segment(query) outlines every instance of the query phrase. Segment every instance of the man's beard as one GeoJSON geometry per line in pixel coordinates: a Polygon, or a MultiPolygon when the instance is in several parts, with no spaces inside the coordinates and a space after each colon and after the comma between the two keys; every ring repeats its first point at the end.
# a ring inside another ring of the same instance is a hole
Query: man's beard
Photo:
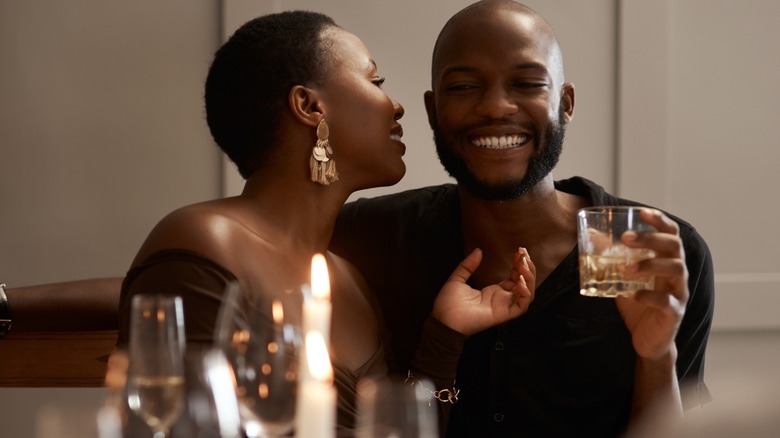
{"type": "Polygon", "coordinates": [[[465,159],[444,142],[438,126],[434,130],[434,140],[439,159],[448,174],[457,180],[458,184],[479,199],[493,201],[513,200],[523,196],[529,192],[544,178],[549,174],[558,163],[562,150],[565,132],[565,127],[563,121],[564,113],[560,110],[558,121],[548,124],[540,144],[539,129],[534,129],[533,135],[536,142],[537,153],[529,159],[525,176],[520,179],[511,179],[506,181],[491,183],[480,181],[469,169],[465,159]]]}

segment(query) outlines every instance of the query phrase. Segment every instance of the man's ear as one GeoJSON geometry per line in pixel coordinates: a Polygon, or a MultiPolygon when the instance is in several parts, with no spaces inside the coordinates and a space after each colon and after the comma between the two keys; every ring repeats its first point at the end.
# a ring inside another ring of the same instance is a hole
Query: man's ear
{"type": "Polygon", "coordinates": [[[437,123],[437,119],[435,107],[435,97],[432,91],[426,91],[424,94],[424,102],[427,114],[429,126],[435,130],[437,123]]]}
{"type": "Polygon", "coordinates": [[[324,111],[322,107],[322,103],[320,97],[316,91],[301,85],[296,85],[291,88],[288,97],[288,102],[294,119],[306,125],[316,127],[323,117],[324,111]]]}
{"type": "Polygon", "coordinates": [[[573,118],[575,99],[574,85],[571,83],[564,83],[562,87],[561,96],[561,101],[560,108],[564,115],[564,124],[568,124],[573,118]]]}

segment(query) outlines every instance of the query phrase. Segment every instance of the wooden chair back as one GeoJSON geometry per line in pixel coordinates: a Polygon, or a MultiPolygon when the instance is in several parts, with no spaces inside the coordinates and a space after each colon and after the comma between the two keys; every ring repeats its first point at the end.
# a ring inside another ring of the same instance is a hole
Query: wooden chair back
{"type": "Polygon", "coordinates": [[[109,355],[114,351],[118,330],[118,307],[121,278],[90,279],[7,289],[13,322],[11,329],[0,341],[0,387],[102,387],[104,383],[109,355]]]}

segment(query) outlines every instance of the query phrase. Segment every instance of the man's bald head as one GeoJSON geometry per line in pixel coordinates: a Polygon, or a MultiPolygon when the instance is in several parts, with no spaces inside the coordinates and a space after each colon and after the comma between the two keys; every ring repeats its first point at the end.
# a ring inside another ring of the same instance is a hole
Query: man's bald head
{"type": "Polygon", "coordinates": [[[513,21],[515,30],[526,34],[525,43],[545,48],[548,53],[547,58],[551,75],[559,85],[564,83],[564,70],[561,49],[553,29],[543,17],[527,6],[511,0],[483,0],[472,4],[458,12],[449,19],[442,29],[435,43],[432,59],[432,86],[434,90],[438,72],[441,68],[440,61],[440,56],[444,47],[456,45],[461,38],[468,38],[468,34],[476,30],[483,32],[498,32],[491,24],[501,21],[513,21]]]}

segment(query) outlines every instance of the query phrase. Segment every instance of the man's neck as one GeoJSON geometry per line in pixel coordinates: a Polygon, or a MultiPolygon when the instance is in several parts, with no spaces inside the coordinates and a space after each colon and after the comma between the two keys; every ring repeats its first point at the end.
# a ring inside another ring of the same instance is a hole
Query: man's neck
{"type": "Polygon", "coordinates": [[[519,246],[527,249],[537,268],[537,284],[538,286],[576,245],[576,210],[585,204],[585,200],[569,194],[555,190],[553,179],[549,176],[538,184],[531,192],[517,199],[505,201],[486,201],[474,197],[463,188],[459,188],[461,211],[461,224],[464,243],[464,254],[479,246],[483,251],[483,262],[472,278],[472,284],[480,288],[506,278],[511,271],[512,256],[519,246]]]}

